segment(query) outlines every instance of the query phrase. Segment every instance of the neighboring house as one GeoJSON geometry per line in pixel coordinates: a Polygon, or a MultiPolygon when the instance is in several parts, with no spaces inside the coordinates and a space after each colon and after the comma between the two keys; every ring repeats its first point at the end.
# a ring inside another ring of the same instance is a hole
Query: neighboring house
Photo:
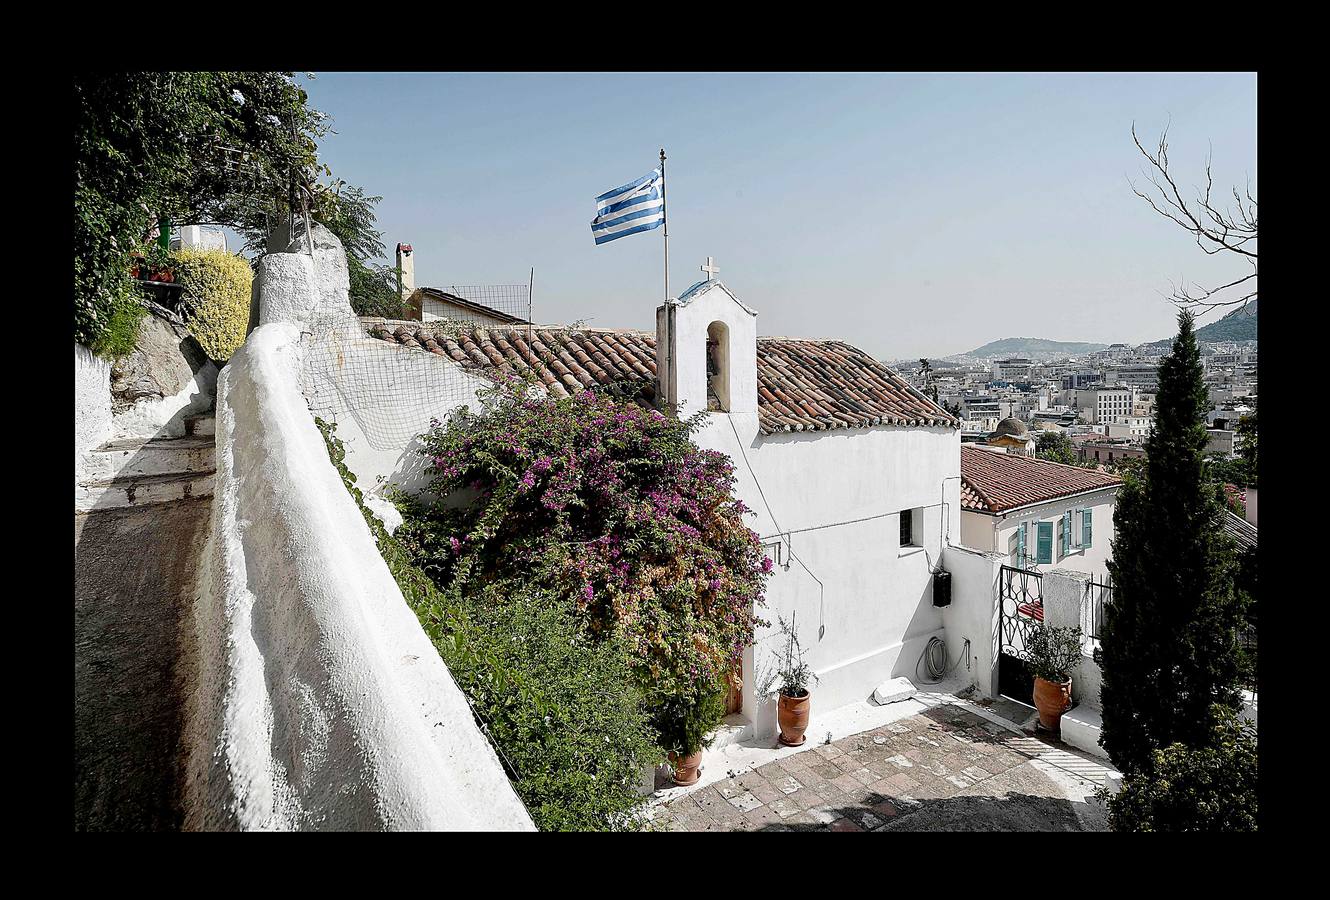
{"type": "Polygon", "coordinates": [[[966,548],[1008,556],[1010,565],[1017,568],[1045,567],[1071,569],[1106,578],[1113,532],[1113,510],[1120,479],[1102,472],[965,445],[961,446],[961,542],[966,548]]]}
{"type": "Polygon", "coordinates": [[[486,326],[527,324],[527,320],[491,308],[437,288],[423,287],[413,290],[408,299],[411,309],[410,318],[415,321],[427,322],[441,320],[459,321],[486,326]]]}
{"type": "MultiPolygon", "coordinates": [[[[702,409],[705,418],[694,438],[700,446],[725,453],[734,462],[737,495],[754,514],[747,518],[775,565],[760,615],[772,623],[793,619],[817,677],[817,704],[824,711],[866,698],[881,682],[898,675],[918,678],[915,670],[929,638],[944,634],[942,611],[932,605],[933,577],[944,549],[960,533],[960,422],[863,350],[839,341],[757,337],[757,314],[717,280],[703,281],[658,308],[656,334],[629,330],[536,327],[478,328],[454,337],[432,330],[427,323],[374,323],[374,336],[449,359],[462,370],[492,378],[501,371],[533,375],[556,397],[610,384],[642,403],[686,417],[702,409]]],[[[774,627],[758,634],[758,646],[745,654],[737,724],[753,724],[760,735],[775,732],[774,707],[760,689],[773,670],[778,636],[774,627]]]]}

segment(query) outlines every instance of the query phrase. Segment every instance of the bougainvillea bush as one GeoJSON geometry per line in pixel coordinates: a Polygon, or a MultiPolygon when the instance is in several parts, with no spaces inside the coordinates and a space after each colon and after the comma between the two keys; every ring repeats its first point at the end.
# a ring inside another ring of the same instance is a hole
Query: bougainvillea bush
{"type": "Polygon", "coordinates": [[[445,424],[437,422],[421,439],[435,473],[429,489],[442,499],[429,509],[408,509],[408,521],[398,533],[439,583],[472,592],[497,583],[537,584],[570,602],[593,636],[616,636],[627,650],[649,711],[700,704],[737,665],[761,621],[756,615],[771,566],[755,533],[743,524],[744,504],[733,496],[734,469],[725,454],[699,448],[690,438],[701,418],[682,421],[602,393],[583,391],[570,398],[553,399],[520,382],[510,381],[484,394],[479,413],[460,407],[445,424]]]}

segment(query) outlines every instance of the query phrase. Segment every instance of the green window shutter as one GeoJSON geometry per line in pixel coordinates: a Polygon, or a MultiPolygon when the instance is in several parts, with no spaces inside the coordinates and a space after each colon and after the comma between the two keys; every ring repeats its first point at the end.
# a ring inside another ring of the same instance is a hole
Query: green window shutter
{"type": "Polygon", "coordinates": [[[1092,544],[1092,510],[1086,509],[1082,511],[1082,529],[1081,531],[1083,547],[1089,548],[1092,544]]]}
{"type": "Polygon", "coordinates": [[[1062,556],[1068,555],[1071,550],[1072,513],[1068,510],[1062,518],[1062,531],[1061,552],[1062,556]]]}
{"type": "Polygon", "coordinates": [[[1036,562],[1040,564],[1052,564],[1053,536],[1054,526],[1052,522],[1037,522],[1037,551],[1036,562]]]}

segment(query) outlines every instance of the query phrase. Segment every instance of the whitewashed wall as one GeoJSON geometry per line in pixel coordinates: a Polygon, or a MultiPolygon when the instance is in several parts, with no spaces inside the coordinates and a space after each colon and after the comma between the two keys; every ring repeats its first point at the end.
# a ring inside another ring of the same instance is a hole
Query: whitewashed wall
{"type": "Polygon", "coordinates": [[[944,550],[943,566],[952,576],[952,604],[942,610],[949,662],[960,657],[968,639],[970,650],[970,667],[963,670],[965,678],[985,697],[996,697],[998,692],[997,663],[999,648],[999,605],[997,599],[997,588],[1001,567],[1006,559],[996,554],[979,552],[951,544],[944,550]]]}
{"type": "Polygon", "coordinates": [[[74,408],[75,442],[75,473],[77,481],[82,456],[85,452],[98,446],[110,437],[112,429],[112,408],[110,388],[110,363],[97,357],[86,347],[75,343],[75,385],[74,408]]]}
{"type": "Polygon", "coordinates": [[[774,624],[758,636],[758,645],[744,678],[744,705],[762,734],[774,731],[774,705],[755,690],[774,664],[773,649],[781,645],[775,626],[777,615],[795,619],[808,661],[821,680],[813,686],[815,707],[824,711],[868,698],[878,684],[899,674],[911,677],[928,638],[943,632],[942,612],[932,606],[930,568],[939,564],[943,545],[957,534],[959,501],[959,433],[947,428],[879,428],[759,436],[757,415],[708,414],[708,421],[696,438],[700,445],[728,454],[736,465],[736,493],[756,514],[747,522],[762,538],[778,543],[788,534],[788,547],[767,552],[780,560],[768,584],[766,610],[761,614],[774,624]],[[922,536],[922,547],[901,550],[899,512],[908,509],[923,509],[916,533],[922,536]]]}
{"type": "Polygon", "coordinates": [[[335,252],[311,263],[288,259],[260,265],[262,322],[223,371],[217,401],[217,470],[212,527],[201,573],[195,617],[200,686],[191,699],[187,827],[194,829],[292,830],[535,830],[492,749],[475,724],[468,704],[398,589],[359,510],[334,470],[300,389],[300,332],[308,320],[293,299],[303,289],[310,307],[329,298],[311,284],[337,285],[337,272],[319,272],[320,265],[337,266],[335,252]],[[289,301],[293,321],[279,321],[283,304],[266,305],[271,289],[289,301]]]}

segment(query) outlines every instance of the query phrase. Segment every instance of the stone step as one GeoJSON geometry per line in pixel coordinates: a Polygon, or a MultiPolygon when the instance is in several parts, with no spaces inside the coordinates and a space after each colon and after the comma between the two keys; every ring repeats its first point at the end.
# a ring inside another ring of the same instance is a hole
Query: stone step
{"type": "Polygon", "coordinates": [[[208,436],[215,435],[215,416],[211,414],[199,414],[185,417],[184,422],[186,436],[208,436]]]}
{"type": "Polygon", "coordinates": [[[85,483],[104,482],[131,477],[205,472],[215,470],[215,447],[213,436],[187,436],[183,438],[139,440],[124,440],[107,443],[85,454],[82,479],[85,483]]]}
{"type": "Polygon", "coordinates": [[[1102,726],[1102,719],[1100,713],[1083,704],[1063,714],[1060,725],[1061,740],[1078,749],[1104,759],[1108,759],[1108,754],[1098,743],[1102,726]]]}
{"type": "Polygon", "coordinates": [[[88,512],[98,509],[120,508],[170,502],[212,495],[216,471],[209,471],[138,476],[89,482],[76,485],[75,512],[88,512]]]}
{"type": "Polygon", "coordinates": [[[718,751],[728,746],[739,744],[752,738],[754,731],[752,723],[737,714],[731,714],[726,716],[721,725],[714,730],[711,734],[713,741],[707,751],[711,752],[718,751]]]}

